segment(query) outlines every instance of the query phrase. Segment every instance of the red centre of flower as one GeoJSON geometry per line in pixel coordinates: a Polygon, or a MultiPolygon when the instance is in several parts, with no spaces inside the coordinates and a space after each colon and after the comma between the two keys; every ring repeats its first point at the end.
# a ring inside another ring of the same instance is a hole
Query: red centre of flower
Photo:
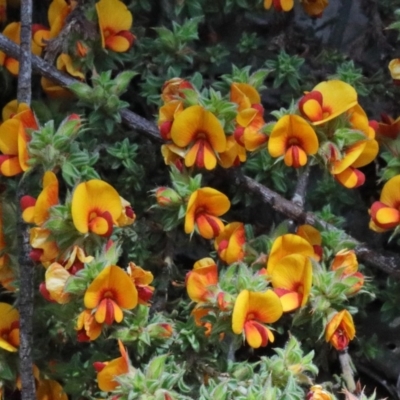
{"type": "Polygon", "coordinates": [[[301,144],[298,138],[294,137],[290,137],[287,142],[287,147],[294,146],[300,146],[301,144]]]}
{"type": "Polygon", "coordinates": [[[115,35],[115,31],[113,29],[109,28],[105,28],[103,31],[103,34],[105,38],[107,38],[111,36],[115,35]]]}
{"type": "Polygon", "coordinates": [[[349,343],[349,339],[346,334],[345,330],[343,328],[339,327],[334,334],[336,341],[338,350],[343,350],[347,347],[349,343]]]}

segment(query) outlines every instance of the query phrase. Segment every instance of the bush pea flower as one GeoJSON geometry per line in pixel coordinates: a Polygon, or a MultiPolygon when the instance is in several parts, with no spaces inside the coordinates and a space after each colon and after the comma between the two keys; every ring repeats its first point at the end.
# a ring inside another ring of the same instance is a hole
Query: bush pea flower
{"type": "Polygon", "coordinates": [[[353,320],[351,314],[346,310],[342,310],[342,311],[335,313],[327,325],[325,331],[325,340],[331,344],[335,349],[340,351],[345,350],[348,346],[349,342],[355,337],[355,328],[353,320]]]}
{"type": "Polygon", "coordinates": [[[10,352],[16,352],[19,346],[19,314],[18,310],[11,305],[6,303],[0,303],[0,313],[1,317],[0,322],[0,348],[10,352]]]}

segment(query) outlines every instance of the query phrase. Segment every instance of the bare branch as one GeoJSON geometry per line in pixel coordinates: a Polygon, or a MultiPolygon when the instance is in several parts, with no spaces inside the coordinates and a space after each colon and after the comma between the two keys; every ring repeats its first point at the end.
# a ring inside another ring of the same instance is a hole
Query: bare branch
{"type": "MultiPolygon", "coordinates": [[[[35,267],[29,256],[30,249],[28,227],[19,215],[17,229],[19,254],[18,258],[19,268],[19,282],[20,282],[18,303],[20,318],[20,341],[19,352],[20,372],[22,388],[21,395],[21,400],[35,400],[36,396],[35,383],[33,373],[32,346],[33,342],[32,333],[33,335],[32,323],[34,307],[34,287],[35,267]]],[[[18,80],[17,99],[19,103],[31,104],[31,89],[32,67],[31,61],[32,19],[32,0],[21,0],[21,24],[19,62],[20,60],[18,80]]],[[[22,178],[19,184],[16,195],[17,205],[24,194],[24,183],[22,178]]]]}
{"type": "MultiPolygon", "coordinates": [[[[239,177],[237,174],[234,178],[237,185],[242,185],[242,189],[247,189],[254,193],[258,193],[262,198],[264,202],[270,204],[275,210],[300,223],[305,223],[328,230],[338,230],[336,227],[320,219],[314,214],[310,212],[305,212],[302,208],[252,179],[245,176],[239,177]]],[[[379,253],[347,234],[347,238],[357,244],[355,250],[358,257],[361,261],[370,266],[381,270],[400,279],[400,257],[396,254],[385,252],[379,253]]],[[[153,123],[138,115],[128,110],[123,110],[121,114],[123,122],[130,128],[146,134],[152,139],[161,142],[161,138],[157,126],[153,123]]],[[[79,81],[59,71],[37,56],[32,56],[32,63],[33,69],[45,77],[62,86],[66,86],[79,81]]],[[[0,50],[15,58],[19,59],[19,47],[9,40],[0,33],[0,50]]]]}

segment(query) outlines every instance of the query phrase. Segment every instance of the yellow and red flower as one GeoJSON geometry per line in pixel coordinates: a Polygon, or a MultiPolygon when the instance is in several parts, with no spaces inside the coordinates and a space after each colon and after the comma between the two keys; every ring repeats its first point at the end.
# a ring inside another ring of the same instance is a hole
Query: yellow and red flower
{"type": "Polygon", "coordinates": [[[173,122],[178,114],[183,111],[183,102],[180,100],[171,100],[164,105],[160,108],[159,113],[158,126],[160,131],[161,137],[165,140],[171,140],[171,130],[173,122]]]}
{"type": "Polygon", "coordinates": [[[349,281],[349,277],[351,282],[354,281],[351,285],[351,287],[347,290],[346,294],[353,295],[360,291],[364,283],[364,275],[358,271],[358,261],[354,250],[343,249],[336,254],[332,263],[330,269],[334,271],[338,270],[341,274],[341,279],[344,281],[349,281]]]}
{"type": "Polygon", "coordinates": [[[23,196],[20,202],[22,211],[23,211],[22,217],[26,223],[33,223],[39,226],[43,225],[49,218],[49,209],[54,205],[58,204],[59,200],[58,196],[59,186],[56,175],[51,171],[46,171],[43,177],[43,189],[36,200],[30,196],[23,196]]]}
{"type": "Polygon", "coordinates": [[[393,229],[400,224],[400,175],[397,175],[389,180],[383,187],[379,201],[374,202],[371,207],[370,212],[371,219],[370,224],[370,228],[378,232],[382,232],[388,230],[393,229]]]}
{"type": "Polygon", "coordinates": [[[325,340],[331,344],[336,349],[340,351],[345,350],[348,346],[349,342],[355,337],[355,328],[353,320],[351,314],[346,310],[342,310],[342,311],[335,313],[327,325],[325,331],[325,340]]]}
{"type": "Polygon", "coordinates": [[[83,234],[91,232],[101,236],[107,237],[111,235],[113,228],[122,213],[122,207],[120,197],[117,191],[109,184],[100,180],[94,179],[87,182],[80,183],[76,188],[73,194],[71,206],[72,219],[76,229],[83,234]]]}
{"type": "Polygon", "coordinates": [[[388,66],[390,73],[391,76],[393,80],[394,81],[392,82],[399,86],[400,82],[400,58],[396,58],[391,60],[388,66]]]}
{"type": "Polygon", "coordinates": [[[283,312],[290,312],[306,304],[311,290],[312,280],[312,265],[309,257],[307,257],[301,254],[294,254],[283,257],[275,264],[269,264],[267,271],[270,280],[275,292],[281,300],[283,312]]]}
{"type": "Polygon", "coordinates": [[[186,286],[189,298],[196,303],[201,303],[208,302],[216,296],[216,290],[218,283],[218,269],[213,259],[209,258],[203,258],[195,263],[192,271],[188,272],[186,276],[186,286]]]}
{"type": "Polygon", "coordinates": [[[323,387],[319,385],[315,385],[310,388],[310,390],[307,395],[306,400],[334,400],[334,399],[333,395],[323,389],[323,387]]]}
{"type": "Polygon", "coordinates": [[[395,119],[388,115],[383,113],[382,115],[381,113],[381,122],[378,123],[377,136],[381,138],[396,139],[400,134],[400,117],[398,117],[395,121],[395,119]]]}
{"type": "Polygon", "coordinates": [[[302,0],[301,3],[305,12],[312,17],[321,17],[323,12],[328,5],[329,4],[328,0],[302,0]]]}
{"type": "Polygon", "coordinates": [[[181,112],[176,116],[172,125],[170,134],[173,142],[179,147],[184,148],[189,147],[185,154],[185,165],[188,167],[195,165],[200,168],[205,168],[210,171],[215,168],[217,164],[217,154],[226,150],[226,137],[224,131],[220,122],[216,116],[199,105],[195,105],[187,108],[181,112]]]}
{"type": "Polygon", "coordinates": [[[269,341],[274,342],[274,334],[263,324],[276,322],[281,317],[283,312],[281,303],[277,294],[270,290],[263,292],[255,292],[247,290],[242,290],[235,301],[232,318],[232,329],[235,334],[242,334],[243,330],[247,343],[253,348],[265,347],[269,341]]]}
{"type": "Polygon", "coordinates": [[[189,89],[195,90],[194,89],[193,85],[188,81],[179,77],[175,77],[165,82],[162,88],[162,92],[161,97],[164,103],[167,103],[171,101],[180,99],[185,98],[185,96],[182,90],[189,89]]]}
{"type": "Polygon", "coordinates": [[[243,223],[238,222],[234,222],[225,226],[223,230],[215,239],[214,245],[215,249],[218,253],[219,257],[228,264],[231,264],[238,261],[242,260],[244,257],[244,251],[243,247],[246,240],[245,235],[245,231],[243,223]]]}
{"type": "Polygon", "coordinates": [[[266,9],[270,9],[272,5],[274,6],[275,10],[280,11],[284,11],[286,12],[292,10],[292,9],[294,5],[294,0],[264,0],[264,8],[266,9]]]}
{"type": "Polygon", "coordinates": [[[219,217],[228,211],[230,207],[230,202],[227,196],[220,192],[210,187],[204,187],[193,192],[189,199],[185,219],[185,233],[190,234],[197,228],[198,233],[203,237],[207,239],[212,239],[219,235],[224,227],[223,223],[219,217]]]}
{"type": "Polygon", "coordinates": [[[37,389],[36,394],[37,399],[51,399],[64,400],[68,400],[68,395],[64,392],[63,388],[57,381],[48,379],[39,380],[37,389]]]}
{"type": "Polygon", "coordinates": [[[136,307],[138,303],[138,293],[133,282],[125,271],[117,266],[114,265],[104,268],[89,286],[86,291],[84,297],[85,308],[94,310],[95,320],[100,324],[105,323],[110,325],[115,321],[119,323],[123,318],[123,313],[122,309],[132,309],[136,307]]]}
{"type": "Polygon", "coordinates": [[[134,223],[136,219],[136,215],[131,205],[128,201],[121,197],[120,198],[121,202],[122,212],[119,218],[117,219],[116,224],[117,226],[122,227],[130,225],[134,223]]]}
{"type": "MultiPolygon", "coordinates": [[[[19,22],[12,22],[5,27],[2,33],[9,39],[18,45],[20,45],[20,41],[21,23],[19,22]]],[[[2,51],[0,51],[0,65],[5,67],[12,75],[17,76],[19,72],[19,61],[7,55],[2,51]]],[[[42,51],[42,47],[37,44],[33,39],[31,42],[31,50],[34,55],[40,56],[42,51]]]]}
{"type": "Polygon", "coordinates": [[[76,328],[77,332],[77,337],[79,342],[84,342],[96,340],[100,336],[102,329],[102,324],[98,323],[95,318],[91,310],[86,309],[80,313],[77,319],[75,330],[76,328]]]}
{"type": "Polygon", "coordinates": [[[59,254],[59,249],[56,242],[53,240],[51,240],[51,231],[45,228],[41,227],[30,228],[30,244],[33,249],[29,255],[31,259],[37,262],[41,262],[45,267],[49,266],[51,263],[55,261],[59,254]]]}
{"type": "MultiPolygon", "coordinates": [[[[65,53],[61,53],[58,57],[56,61],[56,68],[60,71],[64,72],[80,80],[84,80],[85,76],[81,70],[75,66],[71,56],[65,53]]],[[[43,89],[50,98],[69,98],[74,96],[72,92],[66,88],[58,85],[49,79],[42,77],[41,80],[41,85],[43,89]]]]}
{"type": "Polygon", "coordinates": [[[48,19],[50,27],[50,38],[53,38],[57,36],[65,25],[65,21],[67,17],[73,10],[77,4],[77,0],[53,0],[49,7],[48,12],[48,19]]]}
{"type": "Polygon", "coordinates": [[[18,310],[11,305],[6,303],[0,303],[0,313],[1,317],[0,322],[0,348],[10,352],[17,352],[19,345],[19,314],[18,310]]]}
{"type": "Polygon", "coordinates": [[[96,5],[102,43],[102,47],[117,52],[125,52],[129,50],[134,43],[135,37],[130,31],[132,26],[133,18],[132,14],[124,3],[119,0],[100,0],[96,5]]]}
{"type": "Polygon", "coordinates": [[[148,301],[149,302],[152,296],[154,291],[154,287],[150,285],[154,278],[152,273],[143,269],[131,261],[128,266],[128,274],[133,282],[135,286],[138,293],[138,303],[144,305],[149,305],[148,301]]]}
{"type": "Polygon", "coordinates": [[[321,234],[320,233],[317,229],[310,225],[304,224],[306,225],[300,225],[297,229],[296,234],[301,237],[308,241],[313,247],[314,249],[315,257],[316,261],[320,261],[323,255],[322,240],[321,234]]]}
{"type": "Polygon", "coordinates": [[[239,144],[233,135],[226,137],[226,142],[227,146],[224,152],[219,153],[219,157],[218,164],[225,168],[230,168],[233,166],[238,166],[242,163],[246,161],[247,157],[246,150],[243,146],[239,144]]]}
{"type": "Polygon", "coordinates": [[[307,162],[307,155],[314,155],[318,150],[319,144],[317,136],[313,128],[302,117],[295,115],[285,115],[276,123],[270,135],[268,143],[268,151],[272,157],[277,157],[284,156],[284,161],[287,166],[297,168],[304,166],[307,162]]]}
{"type": "Polygon", "coordinates": [[[60,304],[65,304],[69,302],[71,298],[70,294],[64,290],[68,280],[71,276],[71,275],[63,266],[56,262],[50,265],[46,270],[45,277],[45,287],[47,291],[50,301],[54,301],[60,304]]]}
{"type": "Polygon", "coordinates": [[[323,81],[316,86],[315,86],[312,91],[304,95],[300,100],[298,105],[299,109],[303,116],[311,121],[315,125],[320,125],[344,113],[357,104],[357,93],[351,85],[339,80],[323,81]]]}
{"type": "Polygon", "coordinates": [[[97,372],[97,379],[100,390],[105,391],[112,391],[118,387],[119,383],[115,380],[118,376],[126,374],[133,368],[129,359],[128,353],[120,340],[118,340],[119,349],[122,356],[107,362],[95,362],[94,366],[97,372]]]}
{"type": "Polygon", "coordinates": [[[29,108],[21,107],[22,110],[1,124],[0,129],[0,151],[3,155],[0,155],[0,174],[7,176],[14,176],[22,172],[27,171],[29,167],[28,162],[29,156],[27,148],[27,143],[29,142],[29,138],[27,130],[38,130],[38,125],[33,113],[29,108]]]}

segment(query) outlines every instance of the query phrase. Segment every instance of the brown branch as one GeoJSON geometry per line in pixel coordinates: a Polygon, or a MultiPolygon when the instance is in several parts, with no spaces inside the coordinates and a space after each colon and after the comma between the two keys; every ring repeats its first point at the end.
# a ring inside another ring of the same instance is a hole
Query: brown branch
{"type": "MultiPolygon", "coordinates": [[[[19,365],[21,380],[21,400],[36,400],[36,394],[33,372],[32,345],[33,343],[32,333],[33,335],[32,323],[34,307],[34,289],[35,267],[29,256],[30,249],[28,228],[20,214],[17,224],[18,245],[19,251],[18,261],[19,265],[19,281],[20,285],[19,290],[18,304],[20,317],[20,330],[19,365]]],[[[20,45],[19,61],[20,61],[19,69],[17,95],[18,103],[25,103],[30,105],[31,101],[31,89],[32,67],[31,59],[32,21],[32,0],[22,0],[20,17],[21,21],[20,45]]],[[[24,194],[24,182],[21,178],[16,194],[17,205],[24,194]]]]}
{"type": "MultiPolygon", "coordinates": [[[[253,179],[245,176],[239,177],[237,174],[235,178],[237,186],[255,193],[258,193],[266,203],[270,204],[275,210],[300,223],[305,223],[328,230],[338,230],[336,227],[324,221],[311,212],[305,212],[302,208],[259,183],[253,179]]],[[[366,245],[347,235],[347,239],[357,244],[355,250],[359,259],[370,266],[381,270],[400,279],[400,257],[396,254],[386,252],[378,253],[366,245]]],[[[161,142],[161,138],[157,126],[153,123],[138,115],[128,110],[123,110],[121,114],[123,122],[130,128],[146,134],[152,139],[161,142]]],[[[33,69],[42,75],[58,84],[66,87],[71,84],[79,81],[59,71],[37,56],[32,56],[32,63],[33,69]]],[[[19,55],[18,46],[0,34],[0,49],[11,56],[18,59],[19,55]]]]}

